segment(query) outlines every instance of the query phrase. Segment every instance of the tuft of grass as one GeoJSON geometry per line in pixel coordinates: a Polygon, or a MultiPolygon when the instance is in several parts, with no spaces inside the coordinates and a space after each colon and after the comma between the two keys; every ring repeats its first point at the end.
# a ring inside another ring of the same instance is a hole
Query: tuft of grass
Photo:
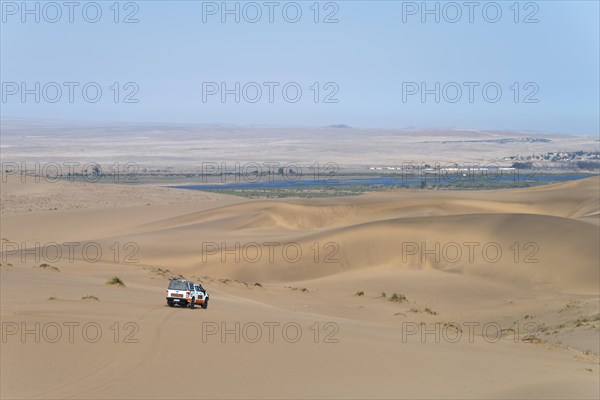
{"type": "Polygon", "coordinates": [[[445,323],[442,325],[446,328],[451,329],[456,332],[463,332],[462,328],[457,323],[451,322],[449,323],[445,323]]]}
{"type": "Polygon", "coordinates": [[[260,283],[257,282],[253,285],[255,286],[263,288],[261,287],[263,287],[260,283]]]}
{"type": "Polygon", "coordinates": [[[532,334],[526,336],[521,340],[524,342],[529,343],[538,344],[542,343],[542,340],[537,337],[536,335],[532,334]]]}
{"type": "Polygon", "coordinates": [[[421,313],[427,313],[431,315],[438,315],[438,312],[435,311],[428,307],[427,307],[422,310],[416,308],[412,308],[407,312],[411,312],[416,314],[421,313]]]}
{"type": "Polygon", "coordinates": [[[391,297],[390,296],[389,301],[401,303],[408,301],[406,297],[404,295],[396,293],[393,293],[391,297]]]}
{"type": "Polygon", "coordinates": [[[579,318],[573,323],[575,323],[575,327],[579,327],[585,325],[589,322],[588,318],[579,318]]]}
{"type": "Polygon", "coordinates": [[[380,296],[380,297],[385,298],[387,297],[386,292],[382,292],[380,296]]]}
{"type": "Polygon", "coordinates": [[[150,269],[150,271],[156,274],[161,276],[166,277],[170,280],[177,279],[183,280],[187,280],[188,279],[184,276],[180,274],[176,274],[170,271],[169,269],[160,267],[154,267],[150,269]]]}
{"type": "Polygon", "coordinates": [[[364,291],[357,291],[355,294],[355,296],[364,296],[364,291]]]}
{"type": "Polygon", "coordinates": [[[123,281],[118,277],[117,276],[113,276],[113,277],[105,283],[108,285],[114,285],[124,287],[125,285],[123,281]]]}
{"type": "Polygon", "coordinates": [[[83,300],[92,300],[97,301],[100,299],[94,295],[87,295],[80,298],[83,300]]]}
{"type": "Polygon", "coordinates": [[[57,297],[53,296],[52,296],[47,299],[48,300],[57,300],[57,297]]]}
{"type": "Polygon", "coordinates": [[[46,263],[43,263],[38,266],[34,266],[34,267],[41,268],[48,270],[59,272],[61,271],[56,267],[46,263]]]}
{"type": "Polygon", "coordinates": [[[285,288],[289,289],[293,291],[296,291],[309,292],[309,289],[305,288],[300,288],[296,287],[286,286],[285,288]]]}
{"type": "Polygon", "coordinates": [[[571,309],[579,308],[581,305],[581,301],[577,300],[570,300],[565,306],[564,308],[559,311],[560,312],[562,312],[571,309]]]}

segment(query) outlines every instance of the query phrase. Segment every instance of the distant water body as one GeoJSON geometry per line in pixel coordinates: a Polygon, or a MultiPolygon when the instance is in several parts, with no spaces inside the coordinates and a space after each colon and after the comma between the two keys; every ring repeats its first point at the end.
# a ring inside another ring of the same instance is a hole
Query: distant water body
{"type": "MultiPolygon", "coordinates": [[[[426,184],[443,183],[476,182],[507,182],[511,181],[528,182],[546,182],[551,181],[560,182],[569,181],[587,178],[594,175],[586,174],[571,174],[567,175],[555,174],[544,174],[536,176],[502,176],[491,179],[477,178],[454,178],[442,179],[433,177],[408,179],[404,179],[397,177],[348,178],[330,179],[301,179],[295,180],[291,179],[287,180],[248,182],[234,182],[219,184],[212,184],[190,185],[168,186],[172,188],[195,190],[217,190],[240,189],[266,189],[289,188],[302,188],[330,186],[395,186],[420,184],[424,181],[426,184]]],[[[233,181],[234,177],[228,178],[233,181]]]]}

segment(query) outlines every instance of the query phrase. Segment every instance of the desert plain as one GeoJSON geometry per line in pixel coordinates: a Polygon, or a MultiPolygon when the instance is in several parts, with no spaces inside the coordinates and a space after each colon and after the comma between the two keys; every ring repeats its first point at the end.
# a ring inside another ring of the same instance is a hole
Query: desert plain
{"type": "MultiPolygon", "coordinates": [[[[4,172],[2,179],[0,295],[2,334],[0,365],[0,398],[58,399],[157,398],[412,398],[496,398],[598,398],[600,394],[600,180],[599,176],[537,187],[499,190],[388,190],[347,197],[321,198],[251,199],[210,192],[176,189],[154,184],[133,185],[41,180],[4,172]],[[183,277],[202,284],[211,295],[208,309],[166,306],[165,291],[170,277],[183,277]],[[122,284],[108,284],[116,276],[122,284]]],[[[55,149],[50,159],[70,159],[55,149]]],[[[7,147],[8,160],[27,159],[22,152],[12,158],[7,147]]]]}

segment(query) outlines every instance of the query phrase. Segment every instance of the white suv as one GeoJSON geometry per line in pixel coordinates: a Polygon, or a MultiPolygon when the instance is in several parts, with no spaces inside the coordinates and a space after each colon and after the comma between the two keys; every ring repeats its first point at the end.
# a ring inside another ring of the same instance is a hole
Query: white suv
{"type": "Polygon", "coordinates": [[[189,281],[177,279],[172,279],[169,284],[166,297],[167,303],[171,308],[176,304],[186,307],[194,308],[195,304],[200,304],[203,309],[207,309],[209,297],[207,292],[202,286],[189,281]]]}

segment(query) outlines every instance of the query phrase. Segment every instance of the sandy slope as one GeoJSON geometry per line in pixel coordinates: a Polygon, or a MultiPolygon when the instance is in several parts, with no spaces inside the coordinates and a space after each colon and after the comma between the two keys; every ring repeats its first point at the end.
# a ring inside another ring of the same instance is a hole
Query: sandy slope
{"type": "Polygon", "coordinates": [[[595,398],[600,395],[599,344],[599,241],[600,179],[592,179],[524,190],[461,192],[429,191],[396,191],[342,199],[255,201],[144,186],[92,185],[79,184],[60,188],[53,183],[24,186],[14,181],[2,186],[2,216],[3,260],[0,268],[2,333],[1,398],[531,398],[595,398]],[[156,266],[202,281],[212,296],[208,310],[169,308],[163,303],[167,277],[156,266]],[[36,267],[47,259],[7,247],[12,242],[30,248],[69,241],[94,244],[104,251],[98,262],[92,262],[79,251],[49,263],[61,271],[36,267]],[[125,288],[104,285],[115,274],[126,282],[125,288]],[[60,199],[60,192],[66,192],[63,207],[48,207],[48,199],[60,199]],[[39,322],[39,344],[33,332],[20,337],[24,327],[34,331],[39,322]],[[406,302],[388,301],[394,292],[406,296],[406,302]],[[222,254],[221,243],[233,250],[238,242],[241,250],[222,254]],[[87,323],[96,323],[85,337],[80,330],[87,323]],[[72,344],[66,323],[75,322],[72,344]],[[63,336],[51,344],[57,324],[63,336]],[[101,338],[91,344],[96,327],[102,330],[101,338]],[[472,261],[465,242],[475,247],[472,261]],[[100,300],[81,300],[85,295],[96,295],[100,300]],[[296,262],[293,249],[303,251],[296,262]],[[31,203],[39,205],[29,212],[25,207],[31,203]],[[286,243],[291,250],[286,255],[281,250],[286,243]],[[293,342],[298,326],[303,334],[293,342]],[[503,255],[493,261],[497,247],[503,255]],[[262,335],[254,341],[258,326],[262,335]],[[95,200],[100,192],[105,202],[95,200]]]}

